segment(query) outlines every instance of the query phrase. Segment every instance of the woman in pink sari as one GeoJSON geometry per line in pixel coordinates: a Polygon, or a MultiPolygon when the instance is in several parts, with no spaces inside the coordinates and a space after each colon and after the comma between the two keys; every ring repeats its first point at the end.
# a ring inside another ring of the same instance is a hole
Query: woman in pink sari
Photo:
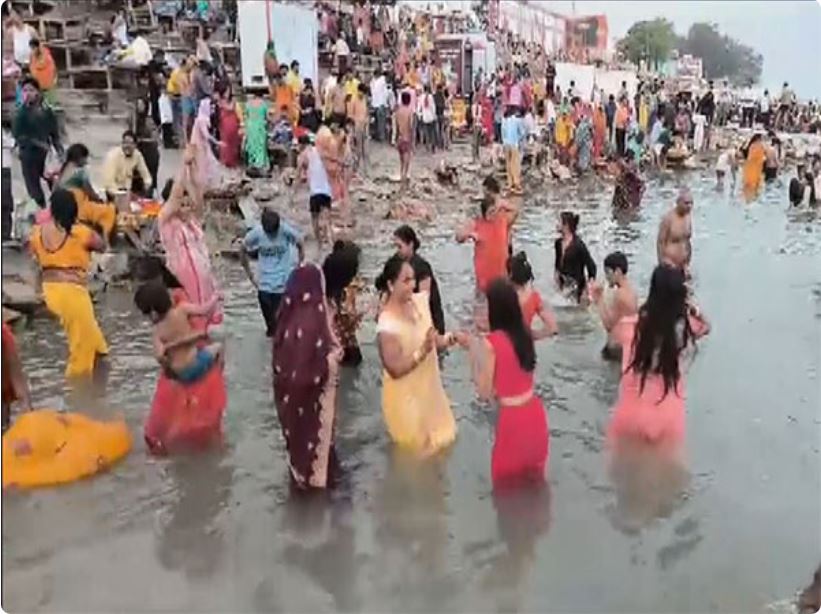
{"type": "Polygon", "coordinates": [[[334,334],[324,288],[323,274],[319,268],[311,264],[304,264],[293,271],[287,283],[280,309],[274,338],[273,379],[276,406],[289,458],[288,462],[293,483],[301,490],[332,487],[338,471],[334,442],[339,365],[343,350],[334,334]]]}
{"type": "MultiPolygon", "coordinates": [[[[195,149],[192,143],[187,149],[184,155],[184,163],[173,183],[169,182],[163,192],[165,203],[158,216],[160,238],[166,255],[166,266],[182,285],[189,302],[197,304],[205,304],[219,291],[212,271],[209,254],[204,235],[198,216],[203,201],[202,186],[195,178],[199,177],[195,149]]],[[[221,304],[214,312],[209,321],[209,325],[220,325],[224,317],[221,304]]]]}
{"type": "Polygon", "coordinates": [[[219,164],[212,150],[212,144],[222,145],[211,134],[211,116],[212,112],[210,99],[205,98],[200,102],[198,113],[193,125],[190,141],[190,145],[193,149],[196,165],[196,175],[195,180],[203,190],[219,183],[219,164]]]}

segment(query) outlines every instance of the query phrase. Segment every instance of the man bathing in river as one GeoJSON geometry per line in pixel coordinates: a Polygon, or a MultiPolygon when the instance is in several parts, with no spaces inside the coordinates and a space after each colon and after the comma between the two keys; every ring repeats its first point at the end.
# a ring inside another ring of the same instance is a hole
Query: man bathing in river
{"type": "Polygon", "coordinates": [[[608,338],[601,355],[608,360],[621,360],[621,345],[612,338],[612,331],[622,318],[634,316],[638,313],[638,296],[632,284],[627,276],[628,268],[628,262],[626,256],[619,250],[608,255],[603,262],[608,285],[613,289],[612,296],[604,298],[604,287],[598,284],[595,280],[591,281],[589,290],[592,302],[596,305],[603,325],[608,334],[608,338]]]}
{"type": "Polygon", "coordinates": [[[689,189],[685,187],[681,189],[677,198],[675,207],[665,215],[660,222],[657,241],[657,251],[659,264],[667,264],[682,269],[687,273],[689,269],[692,253],[691,239],[692,235],[692,220],[691,215],[693,204],[693,199],[689,189]]]}
{"type": "Polygon", "coordinates": [[[142,313],[150,317],[154,325],[153,341],[155,356],[170,378],[186,384],[199,380],[221,359],[223,352],[222,344],[214,343],[198,348],[196,343],[206,338],[204,333],[195,331],[188,319],[193,316],[209,316],[217,306],[220,296],[216,294],[205,304],[199,305],[183,302],[173,305],[171,296],[167,288],[159,281],[152,281],[140,286],[135,295],[135,303],[142,313]]]}

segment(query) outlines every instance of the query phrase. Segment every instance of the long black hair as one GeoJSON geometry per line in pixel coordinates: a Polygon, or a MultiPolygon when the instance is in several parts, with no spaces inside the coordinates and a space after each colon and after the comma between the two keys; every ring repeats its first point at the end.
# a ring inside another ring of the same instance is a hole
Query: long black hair
{"type": "Polygon", "coordinates": [[[687,292],[684,273],[681,269],[665,265],[658,265],[652,275],[648,297],[639,310],[639,316],[632,348],[633,358],[627,370],[632,370],[641,376],[641,391],[643,391],[648,373],[661,375],[664,382],[664,394],[659,402],[665,397],[671,389],[675,391],[680,377],[680,354],[695,338],[688,319],[687,292]]]}
{"type": "Polygon", "coordinates": [[[508,259],[507,264],[508,274],[512,282],[518,286],[523,286],[534,280],[534,275],[526,254],[523,250],[508,259]]]}
{"type": "Polygon", "coordinates": [[[82,160],[87,160],[90,154],[88,149],[83,143],[75,143],[68,147],[65,153],[65,160],[60,168],[60,175],[63,172],[68,164],[72,163],[78,166],[82,160]]]}
{"type": "Polygon", "coordinates": [[[356,277],[359,270],[360,247],[351,241],[336,240],[332,251],[324,260],[322,268],[325,279],[325,292],[328,299],[339,305],[343,298],[345,290],[356,277]]]}
{"type": "Polygon", "coordinates": [[[69,234],[74,224],[76,223],[78,215],[78,208],[74,194],[70,191],[62,188],[57,188],[52,193],[50,199],[50,210],[55,223],[69,234]]]}
{"type": "Polygon", "coordinates": [[[535,349],[532,336],[525,324],[516,290],[509,281],[503,278],[497,278],[488,285],[487,292],[488,310],[490,329],[492,331],[500,330],[506,333],[512,344],[522,369],[530,373],[535,369],[536,361],[535,349]]]}
{"type": "Polygon", "coordinates": [[[574,236],[577,234],[577,230],[580,218],[579,219],[579,215],[570,211],[565,211],[560,213],[560,221],[563,226],[567,226],[570,231],[574,236]]]}

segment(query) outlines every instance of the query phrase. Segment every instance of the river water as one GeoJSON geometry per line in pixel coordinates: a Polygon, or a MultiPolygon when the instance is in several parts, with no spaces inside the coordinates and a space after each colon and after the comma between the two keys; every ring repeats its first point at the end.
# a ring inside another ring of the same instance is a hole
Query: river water
{"type": "MultiPolygon", "coordinates": [[[[283,444],[272,399],[269,346],[253,292],[236,262],[224,261],[219,269],[226,291],[229,401],[224,449],[196,457],[156,459],[145,454],[140,430],[153,394],[157,369],[151,354],[149,326],[133,309],[130,292],[108,290],[95,307],[112,349],[108,376],[87,389],[64,390],[65,344],[53,320],[36,319],[19,339],[37,402],[102,416],[121,411],[134,431],[135,449],[107,474],[60,489],[3,495],[3,607],[7,610],[377,611],[754,612],[806,585],[821,553],[821,381],[821,222],[814,214],[786,211],[786,185],[775,185],[753,204],[716,192],[710,172],[651,180],[641,212],[633,219],[614,220],[609,207],[610,191],[591,183],[560,189],[532,187],[515,235],[516,249],[527,250],[543,294],[552,298],[560,329],[559,339],[538,344],[537,390],[546,403],[551,431],[548,488],[494,501],[488,476],[495,410],[475,400],[465,355],[455,352],[444,358],[443,376],[458,422],[458,441],[447,456],[420,463],[393,450],[381,419],[379,366],[372,321],[361,329],[364,365],[343,375],[339,402],[338,451],[347,475],[336,493],[305,498],[290,493],[283,444]],[[613,248],[627,252],[642,296],[655,260],[655,233],[661,213],[673,202],[679,181],[686,181],[694,192],[694,276],[698,300],[713,323],[713,335],[701,342],[688,373],[688,481],[657,517],[628,523],[608,475],[603,434],[617,391],[619,371],[599,358],[604,336],[593,312],[566,305],[551,288],[556,212],[569,207],[581,213],[580,231],[598,262],[613,248]]],[[[434,264],[450,325],[464,325],[472,315],[472,251],[451,241],[452,214],[424,232],[423,254],[434,264]]],[[[363,273],[370,279],[391,248],[386,241],[365,243],[363,273]]]]}

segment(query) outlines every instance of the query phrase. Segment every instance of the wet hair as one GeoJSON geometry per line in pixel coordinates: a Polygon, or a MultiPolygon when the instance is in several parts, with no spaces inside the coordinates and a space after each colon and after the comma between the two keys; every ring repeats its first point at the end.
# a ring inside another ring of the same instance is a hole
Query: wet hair
{"type": "Polygon", "coordinates": [[[687,315],[687,292],[684,273],[681,269],[665,265],[658,265],[652,274],[648,298],[641,307],[632,348],[632,361],[628,368],[641,376],[640,390],[643,391],[647,375],[651,373],[661,375],[664,383],[664,393],[659,402],[665,397],[672,388],[674,391],[680,378],[680,354],[687,345],[695,339],[687,315]]]}
{"type": "Polygon", "coordinates": [[[71,191],[61,188],[57,188],[52,193],[50,199],[50,208],[51,214],[56,224],[67,232],[71,232],[72,227],[76,223],[78,214],[78,206],[74,195],[71,191]]]}
{"type": "Polygon", "coordinates": [[[413,244],[414,253],[418,250],[421,244],[416,233],[410,225],[402,225],[394,231],[394,236],[407,244],[413,244]]]}
{"type": "Polygon", "coordinates": [[[565,211],[560,214],[560,218],[561,224],[569,229],[571,233],[575,235],[577,231],[579,220],[579,215],[569,211],[565,211]]]}
{"type": "Polygon", "coordinates": [[[507,264],[507,269],[509,277],[514,284],[519,286],[523,286],[530,282],[534,279],[532,268],[524,251],[520,251],[508,259],[507,264]]]}
{"type": "Polygon", "coordinates": [[[503,331],[508,337],[512,344],[520,365],[524,371],[531,372],[535,369],[536,361],[535,349],[532,335],[525,324],[516,290],[509,281],[503,278],[497,278],[490,283],[487,289],[488,312],[490,328],[491,331],[503,331]]]}
{"type": "Polygon", "coordinates": [[[489,210],[493,207],[495,203],[495,199],[493,195],[487,195],[480,201],[480,209],[482,218],[486,218],[489,210]]]}
{"type": "Polygon", "coordinates": [[[173,305],[171,297],[167,287],[161,281],[153,280],[139,286],[134,297],[134,302],[137,307],[144,315],[149,316],[153,314],[163,317],[169,312],[173,305]]]}
{"type": "Polygon", "coordinates": [[[398,278],[402,269],[408,263],[396,253],[386,261],[382,272],[377,278],[375,282],[376,289],[381,293],[387,293],[389,290],[388,284],[395,282],[398,278]]]}
{"type": "Polygon", "coordinates": [[[144,255],[138,257],[133,266],[132,275],[137,281],[144,282],[160,279],[165,286],[170,289],[183,288],[178,279],[169,271],[162,258],[154,255],[144,255]]]}
{"type": "Polygon", "coordinates": [[[29,47],[32,49],[36,48],[40,46],[40,42],[38,38],[35,37],[31,39],[29,43],[29,47]]]}
{"type": "Polygon", "coordinates": [[[270,236],[274,236],[278,233],[280,226],[280,217],[277,212],[269,208],[265,208],[261,215],[261,224],[264,232],[270,236]]]}
{"type": "Polygon", "coordinates": [[[492,175],[488,175],[484,180],[482,184],[485,190],[494,194],[500,194],[501,190],[498,182],[496,178],[492,175]]]}
{"type": "Polygon", "coordinates": [[[298,67],[299,67],[299,63],[297,60],[293,60],[291,63],[291,69],[298,67]]]}
{"type": "Polygon", "coordinates": [[[401,98],[402,104],[406,106],[410,104],[411,100],[411,97],[410,92],[402,92],[401,98]]]}
{"type": "Polygon", "coordinates": [[[604,261],[604,269],[619,270],[624,274],[627,274],[628,270],[628,260],[624,253],[620,251],[615,251],[607,256],[604,261]]]}
{"type": "Polygon", "coordinates": [[[325,289],[326,297],[338,305],[342,302],[345,290],[358,275],[361,249],[352,241],[338,240],[334,243],[332,251],[324,260],[322,268],[325,279],[325,289]]]}
{"type": "Polygon", "coordinates": [[[122,135],[122,140],[126,140],[124,139],[129,138],[132,140],[136,143],[136,137],[135,132],[129,129],[129,130],[124,131],[122,135]]]}

